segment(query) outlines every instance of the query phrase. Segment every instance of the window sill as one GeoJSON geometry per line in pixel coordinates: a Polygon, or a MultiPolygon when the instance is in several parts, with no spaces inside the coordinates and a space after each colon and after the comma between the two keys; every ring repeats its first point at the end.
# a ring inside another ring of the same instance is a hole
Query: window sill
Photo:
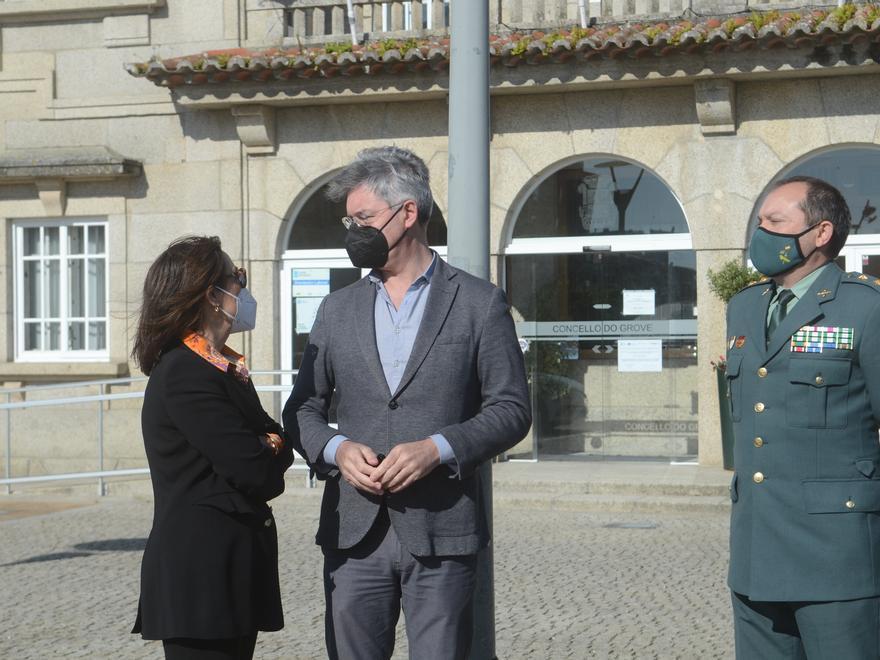
{"type": "Polygon", "coordinates": [[[151,12],[158,8],[166,6],[166,0],[18,0],[14,2],[0,2],[0,23],[10,20],[23,21],[56,21],[60,19],[66,19],[92,17],[99,17],[135,11],[151,12]]]}
{"type": "Polygon", "coordinates": [[[103,379],[129,376],[129,365],[127,361],[110,361],[105,362],[14,362],[0,363],[0,381],[52,382],[103,379]]]}

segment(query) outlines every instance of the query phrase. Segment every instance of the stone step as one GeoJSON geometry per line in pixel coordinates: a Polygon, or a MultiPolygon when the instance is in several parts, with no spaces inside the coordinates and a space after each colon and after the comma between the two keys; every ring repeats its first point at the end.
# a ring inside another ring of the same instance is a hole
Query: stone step
{"type": "Polygon", "coordinates": [[[614,494],[552,493],[532,491],[522,491],[518,492],[495,490],[493,499],[495,506],[499,511],[511,508],[596,512],[627,513],[653,513],[676,512],[705,513],[724,513],[729,511],[730,501],[729,496],[705,495],[662,495],[614,494]]]}
{"type": "Polygon", "coordinates": [[[562,495],[620,495],[664,497],[668,496],[715,497],[727,497],[729,493],[727,484],[663,483],[640,481],[576,481],[525,479],[510,480],[502,478],[493,478],[494,492],[529,493],[540,493],[562,495]]]}

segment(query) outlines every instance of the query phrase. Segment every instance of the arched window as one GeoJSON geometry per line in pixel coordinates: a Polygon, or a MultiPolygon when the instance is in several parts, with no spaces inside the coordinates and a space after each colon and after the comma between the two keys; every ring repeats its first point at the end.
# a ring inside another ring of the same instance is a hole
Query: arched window
{"type": "Polygon", "coordinates": [[[880,148],[873,146],[849,146],[835,148],[809,157],[793,167],[782,178],[798,175],[814,176],[826,180],[840,190],[849,205],[852,218],[851,235],[880,234],[880,222],[877,215],[877,208],[880,201],[880,148]]]}
{"type": "Polygon", "coordinates": [[[560,169],[540,182],[526,199],[517,219],[513,234],[514,238],[581,236],[603,236],[688,233],[688,229],[679,203],[662,181],[639,164],[614,158],[593,158],[575,162],[560,169]]]}
{"type": "Polygon", "coordinates": [[[531,436],[508,454],[511,458],[625,456],[680,458],[697,455],[696,316],[696,265],[683,208],[665,183],[644,165],[615,157],[581,158],[556,168],[523,193],[519,210],[515,212],[505,252],[505,282],[529,372],[535,422],[531,436]]]}
{"type": "MultiPolygon", "coordinates": [[[[329,293],[355,282],[369,271],[353,267],[344,248],[346,231],[340,219],[346,214],[345,202],[331,202],[326,195],[327,186],[323,185],[316,189],[298,208],[294,208],[286,242],[287,248],[282,255],[280,290],[281,294],[281,351],[283,369],[298,369],[320,301],[329,293]]],[[[446,225],[442,213],[435,204],[428,228],[428,243],[442,255],[446,255],[446,225]]]]}
{"type": "MultiPolygon", "coordinates": [[[[311,195],[294,219],[288,241],[287,249],[296,251],[326,249],[344,249],[346,231],[340,220],[346,214],[345,201],[333,202],[326,197],[327,186],[323,185],[311,195]]],[[[428,228],[428,240],[430,245],[435,246],[446,245],[446,225],[442,214],[435,204],[428,228]]]]}
{"type": "MultiPolygon", "coordinates": [[[[874,145],[841,145],[810,154],[780,172],[771,183],[792,176],[813,176],[827,181],[839,189],[846,200],[850,210],[852,223],[848,240],[836,261],[844,270],[864,272],[875,277],[880,277],[880,221],[877,216],[880,203],[880,148],[874,145]]],[[[757,225],[757,213],[770,186],[769,184],[757,201],[750,225],[750,233],[757,225]]]]}

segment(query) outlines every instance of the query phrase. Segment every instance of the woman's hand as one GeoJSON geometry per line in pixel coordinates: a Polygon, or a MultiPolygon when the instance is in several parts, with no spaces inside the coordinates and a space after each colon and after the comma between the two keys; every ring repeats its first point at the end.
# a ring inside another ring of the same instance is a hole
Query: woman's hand
{"type": "Polygon", "coordinates": [[[260,437],[261,442],[272,450],[274,455],[278,455],[284,447],[284,441],[282,437],[275,433],[268,433],[265,435],[260,437]]]}

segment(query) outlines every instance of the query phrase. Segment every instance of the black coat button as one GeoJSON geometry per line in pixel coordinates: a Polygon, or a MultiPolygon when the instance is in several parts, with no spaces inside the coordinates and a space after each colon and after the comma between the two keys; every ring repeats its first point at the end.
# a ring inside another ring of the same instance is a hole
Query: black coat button
{"type": "Polygon", "coordinates": [[[396,400],[392,400],[388,405],[389,409],[396,410],[399,406],[398,402],[396,400]]]}

